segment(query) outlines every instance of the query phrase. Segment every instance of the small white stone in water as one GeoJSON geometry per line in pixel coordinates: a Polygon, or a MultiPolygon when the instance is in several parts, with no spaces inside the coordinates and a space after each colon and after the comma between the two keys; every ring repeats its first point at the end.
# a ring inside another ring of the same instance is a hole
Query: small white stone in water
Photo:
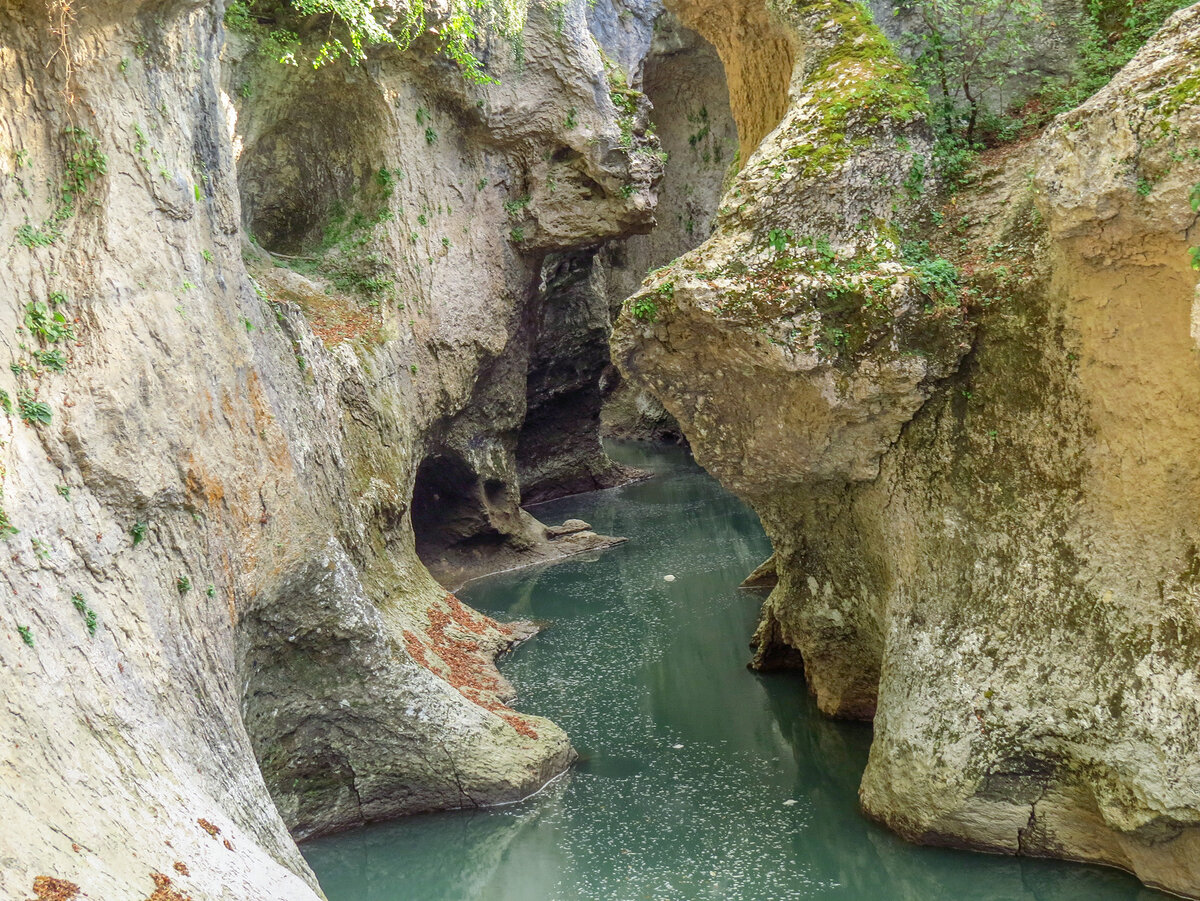
{"type": "Polygon", "coordinates": [[[675,750],[681,749],[685,746],[682,744],[676,743],[678,744],[671,745],[672,749],[677,749],[675,750]]]}
{"type": "Polygon", "coordinates": [[[675,581],[675,576],[670,574],[664,576],[664,581],[671,582],[675,581]]]}
{"type": "Polygon", "coordinates": [[[797,800],[793,799],[788,799],[783,802],[783,806],[793,806],[797,804],[797,800]]]}

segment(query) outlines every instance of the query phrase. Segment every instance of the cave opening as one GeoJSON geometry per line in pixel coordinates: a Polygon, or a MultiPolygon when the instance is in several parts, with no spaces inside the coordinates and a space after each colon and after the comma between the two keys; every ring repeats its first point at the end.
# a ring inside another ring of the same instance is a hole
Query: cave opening
{"type": "Polygon", "coordinates": [[[448,557],[455,557],[476,549],[500,546],[507,538],[493,523],[488,511],[493,505],[489,498],[503,499],[504,484],[494,479],[482,484],[480,478],[462,458],[450,451],[442,451],[426,457],[418,468],[414,485],[411,512],[417,554],[428,567],[436,568],[448,557]]]}
{"type": "Polygon", "coordinates": [[[331,228],[352,220],[355,213],[370,212],[380,205],[376,175],[386,154],[386,112],[367,85],[351,83],[333,71],[321,71],[281,86],[277,99],[267,108],[256,106],[244,125],[246,132],[238,163],[238,180],[244,224],[249,234],[267,251],[289,256],[314,253],[327,245],[331,228]]]}

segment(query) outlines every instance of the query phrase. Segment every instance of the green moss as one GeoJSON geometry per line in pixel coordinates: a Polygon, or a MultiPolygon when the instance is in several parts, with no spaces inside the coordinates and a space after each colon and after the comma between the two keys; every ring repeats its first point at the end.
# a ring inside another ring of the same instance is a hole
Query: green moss
{"type": "Polygon", "coordinates": [[[817,60],[804,86],[816,107],[816,120],[808,119],[806,131],[796,136],[802,140],[786,152],[789,158],[803,162],[802,174],[807,177],[827,173],[873,140],[866,132],[887,121],[907,123],[926,116],[929,106],[928,94],[915,83],[911,66],[903,62],[862,5],[844,0],[819,0],[793,3],[792,11],[825,27],[832,23],[838,30],[837,42],[817,60]]]}

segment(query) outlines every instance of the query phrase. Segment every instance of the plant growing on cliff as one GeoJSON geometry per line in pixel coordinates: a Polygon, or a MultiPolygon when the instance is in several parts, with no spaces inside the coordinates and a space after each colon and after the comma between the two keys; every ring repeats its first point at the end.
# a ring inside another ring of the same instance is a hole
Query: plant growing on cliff
{"type": "Polygon", "coordinates": [[[652,298],[645,297],[641,297],[632,302],[630,309],[632,316],[639,321],[650,322],[654,322],[657,318],[659,310],[657,305],[652,298]]]}
{"type": "Polygon", "coordinates": [[[1072,77],[1049,84],[1043,92],[1050,112],[1055,113],[1074,108],[1102,87],[1128,62],[1172,13],[1189,5],[1191,0],[1089,0],[1083,7],[1085,14],[1078,25],[1081,39],[1078,44],[1079,62],[1078,72],[1072,77]]]}
{"type": "Polygon", "coordinates": [[[23,625],[17,625],[17,631],[23,642],[28,646],[32,648],[35,644],[31,629],[30,627],[23,625]]]}
{"type": "Polygon", "coordinates": [[[912,267],[913,276],[920,290],[940,307],[950,307],[958,305],[960,298],[960,276],[958,270],[949,260],[933,255],[928,242],[924,241],[907,242],[902,249],[902,256],[905,262],[912,267]]]}
{"type": "Polygon", "coordinates": [[[365,60],[370,46],[385,46],[406,50],[425,33],[434,33],[438,51],[456,63],[465,78],[472,83],[494,83],[473,48],[488,33],[506,36],[518,35],[524,26],[525,6],[510,0],[452,0],[434,24],[427,21],[425,0],[411,0],[406,4],[387,7],[400,14],[392,21],[383,20],[371,0],[235,0],[226,8],[225,25],[258,41],[261,51],[285,64],[298,65],[301,61],[317,69],[344,57],[354,66],[365,60]]]}
{"type": "Polygon", "coordinates": [[[17,231],[15,241],[30,249],[52,245],[62,234],[62,225],[76,213],[80,203],[98,179],[107,173],[107,156],[101,152],[98,140],[83,128],[71,127],[64,130],[63,134],[66,144],[61,182],[56,196],[52,194],[52,202],[56,205],[53,213],[38,227],[27,220],[17,231]]]}
{"type": "Polygon", "coordinates": [[[917,27],[903,38],[915,54],[915,68],[919,78],[935,97],[939,123],[944,132],[963,135],[968,144],[973,143],[981,112],[985,87],[1001,87],[1021,70],[1021,64],[1030,51],[1029,38],[1042,18],[1041,0],[912,0],[897,7],[896,14],[911,14],[917,27]]]}
{"type": "Polygon", "coordinates": [[[75,593],[72,597],[72,603],[76,610],[84,616],[85,624],[90,636],[94,637],[98,623],[98,617],[94,610],[92,610],[80,593],[75,593]]]}
{"type": "Polygon", "coordinates": [[[66,316],[60,312],[51,310],[47,303],[40,301],[32,301],[26,305],[23,322],[26,329],[37,339],[52,344],[64,340],[74,340],[73,328],[66,316]]]}
{"type": "Polygon", "coordinates": [[[137,547],[144,539],[147,533],[147,523],[143,521],[135,521],[129,531],[132,541],[132,546],[137,547]]]}
{"type": "Polygon", "coordinates": [[[794,237],[794,233],[790,230],[772,228],[768,234],[768,243],[773,250],[777,254],[783,254],[794,237]]]}
{"type": "Polygon", "coordinates": [[[0,506],[0,540],[6,540],[18,534],[19,530],[12,526],[11,522],[5,510],[0,506]]]}
{"type": "Polygon", "coordinates": [[[44,402],[37,400],[35,395],[28,389],[23,389],[19,395],[18,402],[20,417],[26,424],[33,425],[49,424],[52,419],[52,411],[49,405],[44,402]]]}

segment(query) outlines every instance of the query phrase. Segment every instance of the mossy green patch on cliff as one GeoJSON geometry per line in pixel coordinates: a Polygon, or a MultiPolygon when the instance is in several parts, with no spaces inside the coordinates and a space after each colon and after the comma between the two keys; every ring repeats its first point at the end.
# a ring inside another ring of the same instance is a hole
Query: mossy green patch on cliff
{"type": "Polygon", "coordinates": [[[790,4],[789,13],[814,22],[816,28],[838,30],[834,45],[816,58],[805,81],[804,87],[809,103],[794,123],[799,141],[784,154],[801,163],[803,176],[810,177],[829,172],[872,141],[871,130],[887,121],[905,124],[926,116],[929,108],[928,95],[914,82],[911,66],[903,62],[862,5],[844,0],[817,0],[790,4]]]}

